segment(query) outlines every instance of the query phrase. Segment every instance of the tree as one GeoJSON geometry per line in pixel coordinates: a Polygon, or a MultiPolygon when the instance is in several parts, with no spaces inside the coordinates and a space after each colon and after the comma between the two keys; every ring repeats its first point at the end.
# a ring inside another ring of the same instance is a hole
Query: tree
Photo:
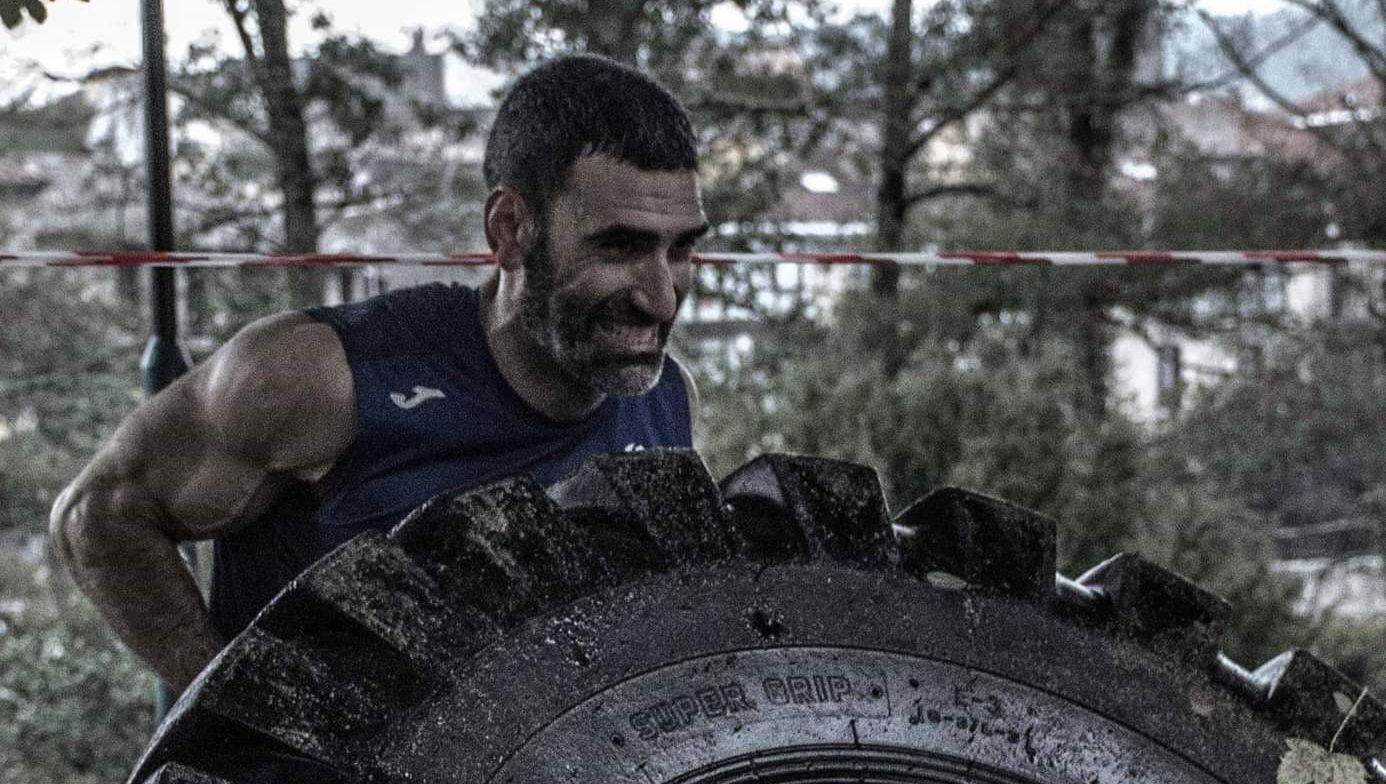
{"type": "Polygon", "coordinates": [[[92,606],[69,589],[62,572],[39,555],[48,512],[58,493],[140,398],[136,365],[140,342],[138,312],[125,306],[111,273],[45,269],[6,269],[0,276],[0,307],[10,328],[0,331],[0,750],[0,781],[89,784],[119,778],[127,772],[147,737],[153,684],[141,665],[114,642],[92,606]]]}
{"type": "Polygon", "coordinates": [[[1226,247],[1261,249],[1314,247],[1326,240],[1325,228],[1331,219],[1323,195],[1326,185],[1323,175],[1311,161],[1272,154],[1231,160],[1209,158],[1181,139],[1171,139],[1156,151],[1153,161],[1160,174],[1154,185],[1150,240],[1155,247],[1187,250],[1226,247]]]}
{"type": "Polygon", "coordinates": [[[246,66],[263,106],[263,122],[256,135],[271,152],[275,160],[276,175],[283,200],[284,250],[296,252],[317,251],[318,225],[314,198],[318,180],[311,164],[305,110],[307,101],[294,76],[287,35],[287,12],[282,0],[225,0],[226,9],[232,20],[244,51],[246,66]]]}
{"type": "MultiPolygon", "coordinates": [[[[1317,321],[1274,319],[1257,349],[1262,358],[1259,369],[1202,397],[1181,433],[1187,449],[1204,463],[1208,471],[1246,495],[1252,508],[1274,524],[1291,527],[1346,519],[1374,523],[1381,529],[1386,472],[1374,445],[1380,437],[1381,393],[1386,371],[1386,300],[1381,271],[1348,266],[1332,271],[1330,308],[1317,321]]],[[[1378,245],[1386,241],[1386,204],[1379,184],[1386,171],[1386,127],[1380,112],[1386,105],[1386,6],[1342,0],[1286,0],[1285,26],[1299,32],[1317,25],[1336,34],[1358,58],[1366,79],[1322,93],[1308,100],[1293,100],[1265,75],[1269,56],[1278,50],[1279,40],[1266,41],[1247,20],[1227,20],[1200,14],[1223,56],[1242,78],[1286,116],[1284,138],[1269,138],[1266,159],[1236,168],[1224,191],[1241,189],[1257,199],[1245,208],[1260,232],[1275,232],[1266,241],[1300,240],[1311,246],[1330,239],[1378,245]]],[[[1235,203],[1236,197],[1225,191],[1219,201],[1235,203]]]]}
{"type": "MultiPolygon", "coordinates": [[[[1343,520],[1365,521],[1378,512],[1377,501],[1386,497],[1386,459],[1379,448],[1386,434],[1386,332],[1380,324],[1341,322],[1310,330],[1291,327],[1267,348],[1263,368],[1203,392],[1176,431],[1180,449],[1198,461],[1202,469],[1247,499],[1249,507],[1270,524],[1293,527],[1343,520]]],[[[1386,527],[1386,520],[1372,522],[1386,527]]]]}
{"type": "MultiPolygon", "coordinates": [[[[956,194],[981,195],[995,193],[986,183],[927,182],[928,166],[920,160],[932,141],[985,107],[1018,73],[1025,54],[1070,0],[1040,0],[1033,2],[970,0],[936,3],[926,12],[921,30],[916,31],[913,0],[894,0],[884,67],[876,72],[880,87],[881,140],[878,177],[876,249],[891,252],[903,248],[907,215],[912,207],[934,198],[956,194]],[[911,173],[925,177],[926,183],[910,187],[911,173]]],[[[872,287],[879,294],[892,297],[899,283],[899,269],[892,265],[881,265],[873,270],[872,287]]]]}
{"type": "Polygon", "coordinates": [[[1254,89],[1312,134],[1318,145],[1307,157],[1315,159],[1320,172],[1325,175],[1322,191],[1342,238],[1379,244],[1386,240],[1386,200],[1379,185],[1386,173],[1386,124],[1380,115],[1386,106],[1386,24],[1386,6],[1343,0],[1285,0],[1288,7],[1299,12],[1296,28],[1319,24],[1335,32],[1356,55],[1367,78],[1345,90],[1323,94],[1318,101],[1294,101],[1263,75],[1267,56],[1278,49],[1279,41],[1261,41],[1248,19],[1234,24],[1203,12],[1201,18],[1228,62],[1254,89]]]}
{"type": "MultiPolygon", "coordinates": [[[[372,91],[364,82],[372,79],[386,88],[399,84],[400,76],[392,61],[368,42],[329,34],[306,61],[306,74],[301,76],[290,54],[287,30],[288,12],[283,0],[221,0],[234,28],[244,56],[241,62],[222,61],[213,51],[193,47],[186,64],[172,81],[174,91],[185,98],[193,116],[227,123],[263,146],[272,162],[282,234],[275,244],[278,250],[297,253],[316,253],[320,236],[319,191],[327,185],[349,190],[352,172],[342,148],[359,145],[382,127],[384,116],[383,90],[372,91]],[[332,139],[326,144],[310,145],[309,128],[313,124],[329,126],[314,133],[314,139],[332,139]],[[316,104],[323,110],[309,117],[316,104]]],[[[299,308],[321,300],[317,276],[303,271],[290,272],[290,303],[299,308]]],[[[326,15],[317,15],[313,26],[324,33],[331,25],[326,15]]]]}
{"type": "Polygon", "coordinates": [[[140,339],[135,314],[123,308],[111,291],[94,290],[88,276],[60,270],[7,270],[0,278],[0,310],[24,328],[0,330],[0,498],[0,533],[34,535],[46,530],[47,513],[58,493],[123,416],[138,402],[137,356],[140,339]]]}

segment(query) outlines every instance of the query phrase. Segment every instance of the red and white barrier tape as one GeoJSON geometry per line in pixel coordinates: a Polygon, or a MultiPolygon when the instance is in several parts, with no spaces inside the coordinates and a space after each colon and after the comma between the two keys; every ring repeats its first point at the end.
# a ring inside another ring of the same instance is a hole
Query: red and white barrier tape
{"type": "MultiPolygon", "coordinates": [[[[1245,265],[1280,263],[1342,263],[1351,262],[1386,263],[1386,250],[1248,250],[1238,251],[1005,252],[997,251],[966,251],[927,253],[703,253],[695,256],[695,263],[736,265],[792,263],[826,265],[857,264],[893,264],[905,266],[1034,265],[1076,266],[1245,265]]],[[[212,267],[344,267],[381,265],[400,266],[486,266],[495,262],[491,253],[462,253],[374,255],[333,253],[307,254],[268,254],[125,251],[82,251],[68,252],[0,251],[0,267],[123,267],[154,266],[195,268],[212,267]]]]}

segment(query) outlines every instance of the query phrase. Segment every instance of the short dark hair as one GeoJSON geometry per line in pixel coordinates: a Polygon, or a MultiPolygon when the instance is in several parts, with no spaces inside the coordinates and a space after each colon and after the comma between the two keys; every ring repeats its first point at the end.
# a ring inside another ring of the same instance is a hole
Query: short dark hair
{"type": "Polygon", "coordinates": [[[515,83],[501,104],[489,134],[482,170],[488,189],[504,184],[514,188],[540,215],[546,215],[551,198],[565,188],[573,164],[584,155],[605,155],[647,171],[693,170],[697,168],[696,138],[688,114],[676,98],[652,78],[634,69],[595,55],[576,55],[557,58],[526,73],[515,83]]]}

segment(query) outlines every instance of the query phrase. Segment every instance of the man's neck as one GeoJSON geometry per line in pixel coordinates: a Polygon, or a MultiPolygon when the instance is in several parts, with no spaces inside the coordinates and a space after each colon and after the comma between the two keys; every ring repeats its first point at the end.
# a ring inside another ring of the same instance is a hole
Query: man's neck
{"type": "Polygon", "coordinates": [[[535,345],[524,329],[521,319],[518,296],[504,290],[504,275],[496,275],[480,289],[481,320],[488,347],[505,381],[527,404],[548,418],[559,421],[577,421],[590,415],[606,398],[606,394],[587,388],[572,378],[550,358],[544,349],[535,345]]]}

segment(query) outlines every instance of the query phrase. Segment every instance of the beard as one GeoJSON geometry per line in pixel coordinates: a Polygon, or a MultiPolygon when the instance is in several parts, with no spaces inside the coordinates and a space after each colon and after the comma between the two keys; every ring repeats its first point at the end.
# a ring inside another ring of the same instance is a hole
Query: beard
{"type": "Polygon", "coordinates": [[[598,302],[591,302],[558,292],[546,221],[541,221],[533,245],[524,260],[525,284],[520,304],[521,322],[527,337],[534,346],[544,351],[565,374],[581,385],[608,395],[631,396],[642,394],[654,388],[661,376],[671,323],[653,321],[633,307],[625,294],[618,293],[598,302]],[[624,330],[646,330],[655,327],[657,338],[653,349],[634,350],[613,345],[600,339],[599,334],[620,336],[624,330]]]}

